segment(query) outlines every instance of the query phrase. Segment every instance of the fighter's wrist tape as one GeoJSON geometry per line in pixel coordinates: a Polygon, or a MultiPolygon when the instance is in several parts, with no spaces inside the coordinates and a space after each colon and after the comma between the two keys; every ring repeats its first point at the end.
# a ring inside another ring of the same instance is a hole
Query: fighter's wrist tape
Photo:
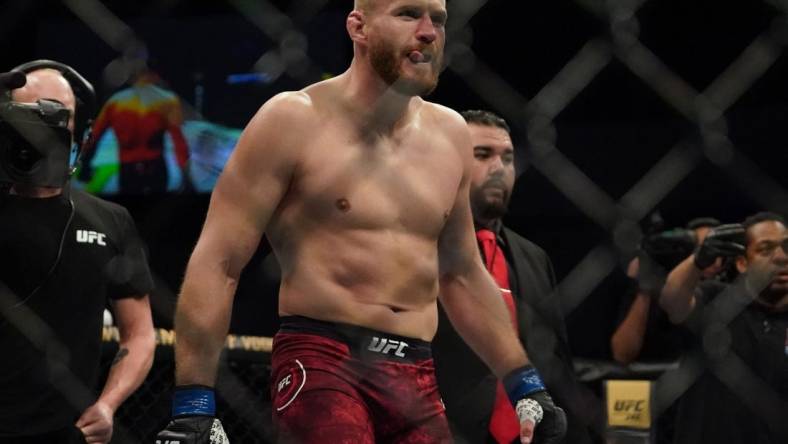
{"type": "Polygon", "coordinates": [[[504,378],[502,383],[512,404],[516,405],[518,401],[534,393],[547,390],[541,378],[535,368],[531,365],[527,365],[509,372],[504,378]]]}
{"type": "Polygon", "coordinates": [[[185,416],[215,416],[215,392],[213,388],[207,386],[197,385],[177,386],[173,398],[172,413],[172,417],[185,416]]]}

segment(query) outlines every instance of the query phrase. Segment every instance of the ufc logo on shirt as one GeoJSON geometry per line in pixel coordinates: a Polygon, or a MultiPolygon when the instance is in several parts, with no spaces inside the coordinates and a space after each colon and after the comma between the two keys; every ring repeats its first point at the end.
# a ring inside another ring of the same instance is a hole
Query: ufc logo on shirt
{"type": "Polygon", "coordinates": [[[385,338],[373,337],[368,348],[369,351],[378,352],[383,354],[387,354],[393,350],[395,350],[394,355],[402,358],[406,357],[403,351],[409,345],[405,342],[385,338]]]}
{"type": "Polygon", "coordinates": [[[76,239],[78,243],[96,244],[102,246],[106,246],[105,239],[106,235],[104,234],[89,230],[76,230],[76,239]]]}

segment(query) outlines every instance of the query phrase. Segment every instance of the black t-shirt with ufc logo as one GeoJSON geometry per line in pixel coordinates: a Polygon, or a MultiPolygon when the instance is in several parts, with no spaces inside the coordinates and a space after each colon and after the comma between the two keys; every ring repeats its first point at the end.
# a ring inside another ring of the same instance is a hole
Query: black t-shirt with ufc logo
{"type": "Polygon", "coordinates": [[[69,194],[74,208],[66,195],[36,199],[11,195],[3,197],[0,204],[0,437],[43,433],[71,425],[96,398],[103,312],[109,300],[149,294],[153,286],[143,247],[130,216],[123,207],[75,190],[69,194]]]}

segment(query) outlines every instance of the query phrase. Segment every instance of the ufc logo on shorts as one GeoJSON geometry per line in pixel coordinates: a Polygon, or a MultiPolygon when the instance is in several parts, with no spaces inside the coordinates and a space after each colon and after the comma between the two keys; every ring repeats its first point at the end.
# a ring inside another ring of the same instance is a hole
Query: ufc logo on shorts
{"type": "Polygon", "coordinates": [[[77,230],[76,235],[76,239],[78,243],[86,243],[91,244],[95,243],[101,246],[106,246],[105,239],[106,235],[102,233],[97,232],[88,230],[77,230]]]}
{"type": "Polygon", "coordinates": [[[384,354],[389,354],[392,350],[396,350],[393,355],[403,358],[406,356],[403,351],[408,345],[406,342],[402,341],[393,340],[385,338],[373,337],[368,348],[369,351],[378,352],[384,354]]]}
{"type": "Polygon", "coordinates": [[[290,385],[291,381],[291,374],[289,374],[281,380],[279,381],[278,386],[277,392],[281,392],[286,386],[290,385]]]}

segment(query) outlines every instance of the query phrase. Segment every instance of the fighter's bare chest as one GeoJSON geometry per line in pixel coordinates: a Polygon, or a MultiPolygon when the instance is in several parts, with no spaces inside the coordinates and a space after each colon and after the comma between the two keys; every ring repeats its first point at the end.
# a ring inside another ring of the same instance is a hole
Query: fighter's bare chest
{"type": "Polygon", "coordinates": [[[326,139],[311,147],[295,184],[303,200],[312,203],[309,211],[320,217],[341,217],[347,222],[362,225],[382,225],[399,224],[413,227],[440,225],[453,205],[462,175],[462,163],[456,149],[440,138],[425,136],[422,141],[412,137],[397,141],[381,141],[377,143],[365,143],[326,139]]]}

